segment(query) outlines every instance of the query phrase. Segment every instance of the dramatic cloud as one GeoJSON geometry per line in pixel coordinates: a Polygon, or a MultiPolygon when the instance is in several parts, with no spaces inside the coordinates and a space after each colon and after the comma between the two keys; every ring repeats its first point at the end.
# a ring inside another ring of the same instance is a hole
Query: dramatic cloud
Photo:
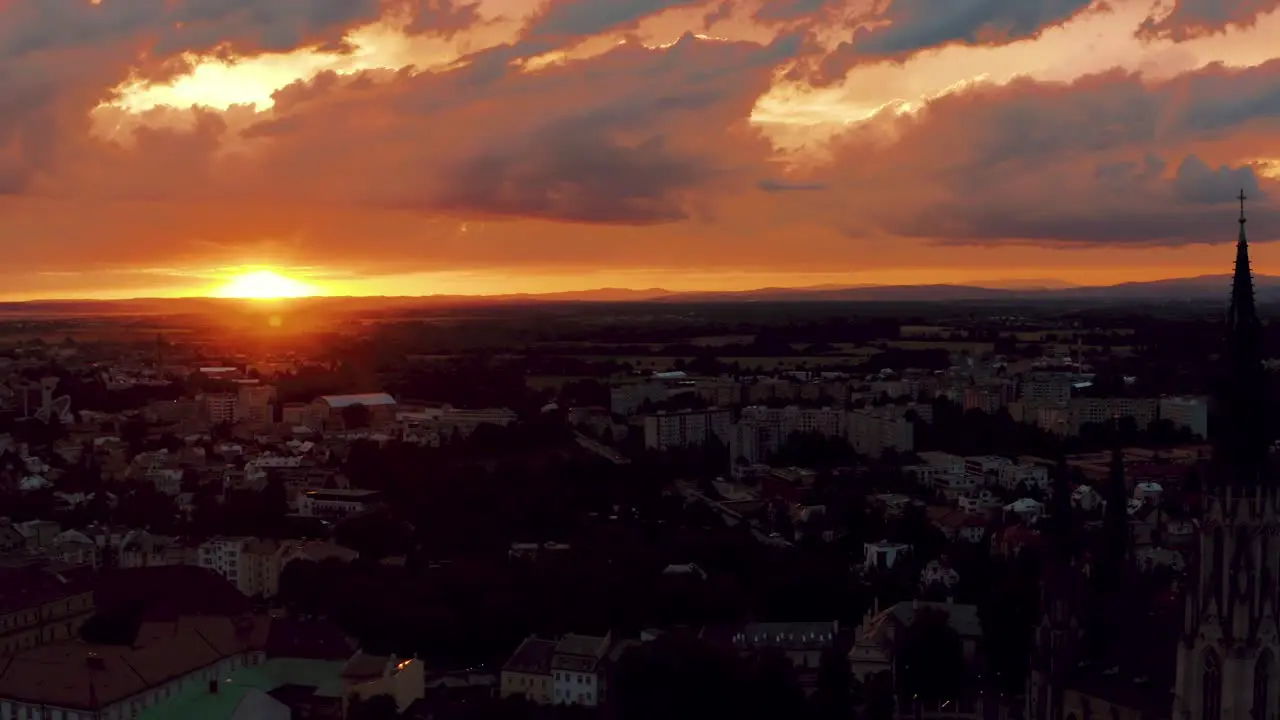
{"type": "Polygon", "coordinates": [[[343,269],[362,275],[537,266],[730,272],[963,265],[1020,257],[1053,269],[1064,245],[1078,258],[1120,247],[1154,247],[1185,264],[1195,244],[1230,240],[1237,192],[1248,193],[1255,240],[1280,237],[1280,65],[1273,39],[1280,30],[1279,0],[1212,4],[1186,0],[1154,18],[1147,0],[957,0],[940,4],[909,0],[329,0],[264,3],[253,0],[0,0],[0,235],[6,244],[8,276],[108,267],[134,282],[151,270],[267,261],[343,269]],[[259,83],[256,95],[238,90],[247,80],[259,83]],[[137,103],[140,92],[163,99],[137,103]]]}
{"type": "Polygon", "coordinates": [[[878,182],[880,202],[866,206],[852,203],[858,214],[845,220],[854,232],[865,232],[868,223],[895,234],[979,243],[1026,240],[1076,244],[1091,243],[1181,244],[1221,239],[1234,195],[1242,188],[1257,200],[1253,206],[1268,237],[1280,236],[1280,218],[1251,162],[1257,154],[1280,153],[1280,60],[1244,71],[1215,66],[1153,85],[1136,75],[1112,72],[1067,84],[1020,80],[1005,86],[980,86],[934,100],[917,115],[884,119],[879,132],[854,133],[844,142],[829,171],[848,190],[878,182]],[[1212,163],[1199,153],[1212,153],[1218,160],[1212,163]]]}
{"type": "Polygon", "coordinates": [[[943,3],[926,0],[890,0],[885,9],[874,18],[888,25],[872,29],[863,29],[855,36],[852,47],[856,54],[878,56],[896,56],[953,42],[972,44],[1018,40],[1036,35],[1047,27],[1064,22],[1091,5],[1094,0],[953,0],[943,3]]]}
{"type": "Polygon", "coordinates": [[[1280,8],[1280,0],[1177,0],[1172,11],[1160,19],[1151,18],[1144,22],[1139,31],[1143,37],[1165,37],[1180,41],[1210,34],[1224,32],[1228,27],[1252,25],[1261,16],[1280,8]]]}

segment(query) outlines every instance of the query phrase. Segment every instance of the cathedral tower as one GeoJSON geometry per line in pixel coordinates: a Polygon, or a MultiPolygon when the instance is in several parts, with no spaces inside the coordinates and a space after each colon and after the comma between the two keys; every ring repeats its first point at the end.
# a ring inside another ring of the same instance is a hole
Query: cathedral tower
{"type": "Polygon", "coordinates": [[[1262,328],[1256,312],[1245,227],[1244,202],[1246,198],[1242,190],[1237,249],[1222,365],[1222,383],[1215,394],[1218,421],[1212,431],[1213,453],[1206,486],[1198,555],[1188,568],[1183,639],[1179,645],[1173,716],[1176,720],[1280,720],[1280,698],[1276,664],[1280,650],[1277,634],[1277,579],[1280,575],[1280,544],[1274,536],[1278,525],[1276,486],[1271,472],[1266,434],[1262,328]]]}

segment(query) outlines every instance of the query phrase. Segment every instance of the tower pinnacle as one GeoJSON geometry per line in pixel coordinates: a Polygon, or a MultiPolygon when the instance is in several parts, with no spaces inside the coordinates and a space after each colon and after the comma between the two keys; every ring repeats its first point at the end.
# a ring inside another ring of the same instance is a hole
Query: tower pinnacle
{"type": "Polygon", "coordinates": [[[1247,197],[1242,189],[1237,198],[1240,204],[1239,231],[1227,324],[1222,383],[1217,400],[1223,428],[1214,433],[1214,457],[1224,466],[1217,476],[1217,483],[1252,484],[1259,480],[1268,452],[1265,430],[1264,393],[1259,390],[1265,386],[1266,378],[1263,366],[1262,327],[1257,312],[1247,237],[1244,204],[1247,197]]]}

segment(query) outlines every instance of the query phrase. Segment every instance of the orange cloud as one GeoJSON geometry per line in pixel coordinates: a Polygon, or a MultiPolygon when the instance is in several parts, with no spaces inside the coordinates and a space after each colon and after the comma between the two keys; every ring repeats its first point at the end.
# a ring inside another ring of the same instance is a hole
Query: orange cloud
{"type": "MultiPolygon", "coordinates": [[[[914,0],[862,1],[566,0],[328,0],[257,11],[241,0],[54,3],[0,0],[0,222],[9,273],[105,271],[103,284],[166,285],[206,266],[306,266],[366,277],[495,269],[569,277],[575,272],[686,272],[692,277],[848,272],[900,274],[928,253],[932,270],[1003,278],[1069,266],[1049,259],[1070,251],[1104,265],[1108,256],[1062,247],[1177,246],[1230,239],[1233,196],[1243,187],[1250,196],[1257,239],[1276,237],[1280,136],[1280,64],[1268,39],[1280,28],[1272,3],[1236,3],[1214,17],[1189,0],[1157,18],[1142,0],[1117,0],[1104,9],[1083,0],[959,0],[945,13],[923,13],[914,0]],[[1175,33],[1174,27],[1208,27],[1219,34],[1175,33]],[[1105,38],[1084,58],[1081,38],[1105,38]]],[[[1170,268],[1191,261],[1184,251],[1167,250],[1170,268]]],[[[1077,281],[1089,268],[1070,266],[1077,281]]]]}

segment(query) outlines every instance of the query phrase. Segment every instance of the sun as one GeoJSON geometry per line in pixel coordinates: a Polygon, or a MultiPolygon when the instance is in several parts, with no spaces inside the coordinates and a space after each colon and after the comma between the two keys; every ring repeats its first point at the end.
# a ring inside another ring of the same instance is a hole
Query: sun
{"type": "Polygon", "coordinates": [[[272,270],[255,270],[236,275],[230,281],[218,288],[212,293],[213,297],[224,298],[255,299],[273,299],[307,297],[317,294],[316,289],[305,283],[284,276],[272,270]]]}

